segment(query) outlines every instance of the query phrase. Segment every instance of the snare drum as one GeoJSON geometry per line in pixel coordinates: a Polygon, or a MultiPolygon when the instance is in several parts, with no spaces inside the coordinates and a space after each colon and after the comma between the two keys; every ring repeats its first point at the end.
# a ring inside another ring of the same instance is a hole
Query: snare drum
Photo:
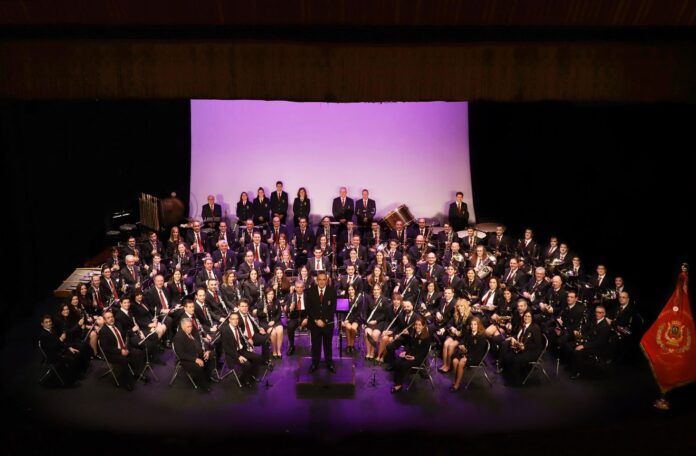
{"type": "Polygon", "coordinates": [[[392,211],[387,214],[383,219],[383,220],[387,225],[390,229],[395,230],[397,221],[402,221],[404,226],[405,227],[414,221],[415,219],[406,204],[402,204],[392,211]]]}

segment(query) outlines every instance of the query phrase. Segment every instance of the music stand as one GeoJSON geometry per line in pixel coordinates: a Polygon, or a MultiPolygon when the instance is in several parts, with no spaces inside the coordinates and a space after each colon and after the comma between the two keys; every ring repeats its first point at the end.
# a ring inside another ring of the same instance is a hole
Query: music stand
{"type": "MultiPolygon", "coordinates": [[[[155,374],[150,362],[149,350],[147,346],[144,346],[145,350],[145,364],[142,371],[139,376],[137,380],[141,380],[144,376],[146,371],[149,369],[153,377],[157,381],[159,381],[158,377],[155,374]]],[[[140,346],[142,346],[144,342],[154,334],[156,334],[156,331],[151,331],[148,335],[144,337],[142,341],[137,344],[140,346]]]]}

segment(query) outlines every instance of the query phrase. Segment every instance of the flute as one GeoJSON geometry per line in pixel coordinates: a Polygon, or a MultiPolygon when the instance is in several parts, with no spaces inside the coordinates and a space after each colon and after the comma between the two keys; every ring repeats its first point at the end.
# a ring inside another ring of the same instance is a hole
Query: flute
{"type": "Polygon", "coordinates": [[[347,321],[352,312],[355,307],[356,307],[361,295],[362,295],[362,292],[357,295],[354,302],[345,318],[347,321]]]}
{"type": "Polygon", "coordinates": [[[376,311],[382,304],[382,298],[380,295],[379,301],[378,299],[377,303],[372,311],[368,317],[366,321],[369,325],[369,321],[371,321],[373,316],[376,311]]]}
{"type": "Polygon", "coordinates": [[[394,318],[390,323],[387,328],[384,332],[388,332],[399,316],[403,309],[403,306],[400,306],[399,310],[394,318]]]}

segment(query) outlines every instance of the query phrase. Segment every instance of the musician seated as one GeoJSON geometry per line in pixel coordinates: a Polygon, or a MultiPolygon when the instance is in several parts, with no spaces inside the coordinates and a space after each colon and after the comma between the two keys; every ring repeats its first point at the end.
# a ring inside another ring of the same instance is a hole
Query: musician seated
{"type": "Polygon", "coordinates": [[[87,307],[88,312],[92,315],[100,314],[104,309],[110,305],[110,291],[102,284],[100,275],[95,274],[90,277],[90,284],[87,295],[89,304],[87,307]]]}
{"type": "Polygon", "coordinates": [[[382,287],[378,284],[372,285],[372,295],[367,298],[367,307],[365,310],[366,317],[364,322],[365,326],[364,332],[366,352],[365,359],[369,361],[375,358],[381,332],[389,323],[386,319],[386,310],[390,303],[388,299],[384,297],[382,287]]]}
{"type": "Polygon", "coordinates": [[[252,238],[252,242],[246,245],[244,248],[246,252],[251,251],[255,262],[260,262],[267,266],[269,258],[269,252],[268,245],[262,242],[261,233],[255,232],[252,238]]]}
{"type": "Polygon", "coordinates": [[[152,264],[145,264],[143,267],[146,272],[150,278],[154,278],[156,275],[168,276],[168,269],[165,264],[161,260],[161,256],[159,253],[155,253],[152,258],[152,264]]]}
{"type": "Polygon", "coordinates": [[[412,334],[402,336],[404,339],[402,343],[405,349],[399,355],[393,363],[394,385],[391,389],[391,393],[396,393],[402,390],[404,379],[412,367],[417,367],[421,365],[427,356],[430,347],[431,339],[426,325],[422,317],[418,317],[415,321],[412,334]]]}
{"type": "Polygon", "coordinates": [[[189,246],[191,251],[196,254],[204,254],[207,250],[208,244],[207,237],[206,233],[201,231],[201,224],[198,220],[191,223],[192,230],[186,233],[186,241],[189,246]]]}
{"type": "MultiPolygon", "coordinates": [[[[418,297],[420,293],[420,285],[415,276],[415,269],[413,265],[408,262],[404,267],[404,279],[395,287],[394,291],[399,293],[403,298],[412,302],[418,302],[418,297]]],[[[402,257],[402,261],[408,261],[408,256],[402,257]]]]}
{"type": "Polygon", "coordinates": [[[501,288],[509,288],[515,293],[520,293],[526,284],[527,280],[527,276],[520,268],[519,259],[515,257],[509,259],[509,267],[504,272],[502,276],[503,279],[501,284],[501,288]]]}
{"type": "Polygon", "coordinates": [[[240,250],[240,252],[244,251],[245,246],[253,242],[253,236],[255,232],[258,232],[254,225],[253,219],[249,218],[244,220],[244,225],[240,227],[240,230],[238,239],[240,250]]]}
{"type": "Polygon", "coordinates": [[[346,296],[349,301],[349,310],[346,318],[342,321],[341,325],[346,336],[347,344],[347,353],[351,354],[355,352],[355,348],[354,346],[359,326],[364,320],[361,298],[362,291],[358,292],[355,285],[351,284],[347,286],[346,296]]]}
{"type": "Polygon", "coordinates": [[[398,248],[398,241],[395,239],[390,239],[388,242],[388,247],[385,252],[385,259],[391,267],[387,270],[393,275],[396,271],[398,266],[402,260],[402,254],[398,248]]]}
{"type": "MultiPolygon", "coordinates": [[[[170,266],[175,270],[181,271],[186,278],[187,273],[195,266],[191,252],[187,248],[185,243],[182,242],[177,245],[176,250],[171,260],[170,266]]],[[[193,285],[193,281],[189,280],[187,284],[189,286],[193,285]]]]}
{"type": "Polygon", "coordinates": [[[186,283],[180,270],[174,270],[170,279],[167,283],[166,287],[169,292],[169,296],[171,297],[171,304],[175,307],[182,304],[184,297],[189,294],[189,289],[186,283]]]}
{"type": "Polygon", "coordinates": [[[549,241],[549,245],[544,248],[541,260],[547,263],[551,262],[554,259],[558,258],[560,253],[558,243],[558,237],[552,236],[549,241]]]}
{"type": "MultiPolygon", "coordinates": [[[[366,288],[372,288],[376,283],[382,286],[384,295],[389,297],[390,293],[391,280],[385,273],[385,266],[374,265],[370,273],[367,277],[365,281],[367,284],[366,288]]],[[[381,252],[379,252],[378,257],[381,256],[381,252]]]]}
{"type": "Polygon", "coordinates": [[[214,352],[205,348],[197,330],[194,329],[192,320],[187,317],[183,317],[180,322],[180,328],[174,337],[173,342],[174,349],[179,360],[186,373],[188,373],[203,392],[211,392],[211,381],[215,382],[219,381],[215,375],[216,367],[216,360],[214,352]]]}
{"type": "Polygon", "coordinates": [[[71,303],[65,302],[60,305],[54,321],[54,326],[57,333],[66,335],[64,342],[70,346],[84,351],[87,347],[83,342],[84,331],[87,327],[88,322],[84,314],[76,305],[77,297],[71,296],[71,303]]]}
{"type": "Polygon", "coordinates": [[[268,285],[275,293],[275,299],[280,302],[284,301],[286,297],[290,292],[291,285],[289,280],[283,269],[280,266],[274,269],[272,278],[268,285]]]}
{"type": "Polygon", "coordinates": [[[157,339],[161,341],[167,330],[173,328],[176,323],[172,320],[174,317],[174,313],[169,313],[161,323],[156,317],[156,309],[150,309],[146,304],[144,300],[144,294],[140,291],[136,291],[133,296],[130,308],[138,326],[147,334],[152,331],[157,332],[157,339]]]}
{"type": "Polygon", "coordinates": [[[385,306],[385,323],[381,332],[380,342],[375,362],[379,363],[383,363],[386,355],[387,346],[394,340],[395,331],[398,318],[403,311],[402,304],[404,301],[403,296],[398,293],[394,293],[391,302],[392,306],[385,306]]]}
{"type": "Polygon", "coordinates": [[[415,245],[411,246],[407,251],[412,263],[413,263],[419,266],[426,263],[426,256],[430,250],[423,236],[419,235],[415,239],[415,245]]]}
{"type": "Polygon", "coordinates": [[[419,265],[418,270],[418,276],[421,280],[423,282],[432,280],[437,282],[441,281],[444,274],[444,268],[440,265],[436,263],[437,258],[435,252],[430,252],[425,255],[425,263],[419,265]]]}
{"type": "Polygon", "coordinates": [[[100,283],[108,294],[109,298],[114,300],[114,302],[119,302],[120,297],[123,293],[120,278],[113,277],[113,273],[111,269],[107,267],[103,267],[102,270],[100,283]]]}
{"type": "Polygon", "coordinates": [[[617,343],[617,350],[616,357],[617,361],[623,361],[635,343],[634,333],[636,328],[634,328],[634,320],[636,313],[634,306],[630,302],[629,292],[623,291],[618,294],[619,306],[613,314],[611,319],[607,318],[607,322],[616,335],[617,343]]]}
{"type": "Polygon", "coordinates": [[[570,267],[572,259],[569,252],[569,248],[567,243],[561,243],[559,247],[558,261],[561,263],[557,267],[556,271],[563,271],[570,267]]]}
{"type": "Polygon", "coordinates": [[[322,235],[317,236],[317,242],[315,246],[315,248],[319,247],[322,251],[322,256],[328,257],[332,252],[331,246],[329,242],[329,238],[327,238],[324,234],[320,234],[322,235]]]}
{"type": "Polygon", "coordinates": [[[525,230],[523,239],[518,240],[516,251],[518,256],[527,259],[527,263],[531,266],[535,266],[538,264],[540,255],[540,249],[538,244],[533,238],[533,230],[529,228],[525,229],[525,230]]]}
{"type": "Polygon", "coordinates": [[[229,305],[225,302],[219,289],[219,284],[217,280],[213,279],[207,281],[207,287],[205,295],[205,300],[206,306],[209,310],[210,316],[214,323],[222,322],[233,309],[231,302],[229,305]]]}
{"type": "Polygon", "coordinates": [[[367,263],[368,259],[367,252],[367,248],[361,244],[360,235],[354,234],[351,239],[351,243],[346,245],[341,253],[340,257],[344,262],[348,259],[350,250],[353,250],[357,252],[357,258],[363,262],[363,263],[367,263]]]}
{"type": "Polygon", "coordinates": [[[485,331],[485,336],[494,341],[501,342],[512,327],[510,322],[513,314],[517,308],[517,303],[511,290],[503,290],[502,294],[503,298],[496,311],[494,311],[490,318],[491,322],[485,331]]]}
{"type": "Polygon", "coordinates": [[[148,289],[145,293],[144,299],[147,306],[155,315],[160,316],[167,315],[172,308],[170,291],[164,286],[164,277],[161,275],[155,275],[153,282],[153,286],[148,289]]]}
{"type": "Polygon", "coordinates": [[[115,320],[119,328],[123,328],[126,336],[129,340],[131,346],[147,351],[146,354],[154,364],[164,364],[160,359],[159,342],[159,338],[151,335],[148,339],[144,338],[150,333],[149,324],[141,328],[138,324],[135,318],[135,312],[131,310],[131,301],[129,297],[124,297],[121,301],[119,309],[113,309],[115,320]]]}
{"type": "Polygon", "coordinates": [[[450,264],[443,269],[445,273],[441,275],[440,281],[442,288],[448,287],[452,287],[455,292],[455,296],[460,297],[462,296],[463,280],[457,275],[457,268],[451,264],[450,264]]]}
{"type": "Polygon", "coordinates": [[[556,320],[557,323],[553,332],[549,333],[549,345],[553,351],[559,351],[559,355],[562,359],[567,358],[575,347],[575,341],[580,337],[580,333],[586,313],[586,309],[584,305],[578,302],[577,292],[573,290],[569,290],[566,296],[566,305],[561,309],[560,314],[556,320]]]}
{"type": "Polygon", "coordinates": [[[582,338],[578,342],[573,351],[570,361],[570,365],[571,379],[577,379],[582,375],[586,375],[592,368],[596,367],[596,363],[605,361],[608,353],[610,331],[610,327],[605,317],[606,313],[604,306],[598,305],[595,309],[595,319],[587,325],[583,332],[582,338]]]}
{"type": "Polygon", "coordinates": [[[144,367],[144,353],[139,349],[131,345],[129,338],[125,337],[126,332],[125,328],[119,328],[116,323],[113,311],[108,310],[103,313],[104,323],[104,327],[98,332],[98,340],[106,359],[111,366],[119,382],[127,391],[132,391],[136,378],[142,371],[144,367]]]}
{"type": "Polygon", "coordinates": [[[534,280],[529,280],[522,289],[522,296],[529,300],[534,310],[538,310],[539,305],[546,295],[550,284],[546,276],[546,270],[542,267],[537,267],[534,272],[534,280]]]}
{"type": "MultiPolygon", "coordinates": [[[[292,254],[291,245],[286,248],[281,250],[278,261],[275,262],[273,266],[274,269],[281,269],[285,275],[296,275],[295,264],[292,258],[292,254]]],[[[281,237],[281,242],[283,242],[282,239],[281,237]]]]}
{"type": "Polygon", "coordinates": [[[118,247],[115,246],[111,248],[111,256],[107,259],[104,266],[109,268],[115,276],[119,275],[119,272],[122,266],[123,266],[121,258],[121,253],[118,247]]]}
{"type": "Polygon", "coordinates": [[[254,260],[254,254],[251,250],[247,250],[244,256],[244,261],[240,264],[238,269],[236,272],[236,276],[239,281],[243,281],[248,279],[252,270],[254,270],[260,275],[265,266],[262,262],[254,260]]]}
{"type": "Polygon", "coordinates": [[[140,250],[137,246],[136,239],[134,236],[129,236],[126,244],[122,249],[121,256],[124,258],[130,255],[134,257],[135,264],[139,264],[141,260],[141,255],[140,250]]]}
{"type": "Polygon", "coordinates": [[[453,287],[446,287],[443,292],[443,295],[438,307],[435,312],[428,329],[438,347],[442,346],[447,336],[446,332],[447,326],[453,317],[456,303],[453,287]]]}
{"type": "Polygon", "coordinates": [[[273,245],[277,244],[279,239],[281,235],[287,235],[287,227],[283,224],[281,224],[280,216],[274,216],[268,228],[268,237],[266,241],[268,245],[273,245]]]}
{"type": "Polygon", "coordinates": [[[228,225],[224,220],[219,223],[219,227],[215,235],[211,238],[214,240],[214,244],[210,246],[211,250],[220,249],[220,242],[225,241],[231,251],[234,251],[236,242],[237,242],[235,233],[228,225]]]}
{"type": "Polygon", "coordinates": [[[161,257],[164,253],[164,248],[162,242],[158,239],[158,235],[154,230],[148,234],[148,242],[144,244],[142,249],[143,255],[142,260],[146,263],[151,263],[155,254],[159,254],[161,257]]]}
{"type": "Polygon", "coordinates": [[[452,228],[451,223],[445,222],[443,226],[443,231],[437,234],[436,241],[437,239],[438,253],[443,254],[451,252],[452,243],[456,242],[461,247],[460,239],[458,235],[452,228]]]}
{"type": "Polygon", "coordinates": [[[230,249],[227,241],[222,240],[218,242],[218,249],[213,252],[212,257],[214,269],[215,269],[223,273],[231,269],[236,269],[237,265],[237,259],[235,254],[230,249]]]}
{"type": "Polygon", "coordinates": [[[296,248],[296,252],[299,257],[300,254],[305,257],[309,256],[312,251],[315,242],[315,238],[308,226],[307,219],[302,216],[299,220],[299,226],[295,230],[295,234],[293,240],[294,247],[296,248]]]}
{"type": "Polygon", "coordinates": [[[244,335],[240,325],[240,317],[238,313],[234,313],[230,315],[227,323],[222,326],[221,331],[221,336],[222,346],[226,362],[229,368],[233,368],[233,366],[241,366],[241,372],[239,376],[239,380],[242,385],[250,388],[255,384],[254,379],[258,374],[258,370],[263,362],[261,356],[253,351],[253,342],[250,342],[244,335]]]}
{"type": "Polygon", "coordinates": [[[354,268],[356,276],[362,274],[366,270],[365,262],[359,259],[358,252],[353,249],[349,249],[348,254],[349,258],[343,262],[343,270],[345,271],[350,265],[354,268]]]}
{"type": "Polygon", "coordinates": [[[483,288],[484,285],[482,280],[478,278],[474,269],[468,268],[465,273],[465,277],[461,280],[460,289],[461,296],[473,303],[478,303],[484,292],[483,288]]]}
{"type": "Polygon", "coordinates": [[[39,335],[39,341],[41,348],[45,354],[47,363],[53,365],[64,382],[66,386],[76,386],[77,380],[83,377],[89,365],[89,350],[82,351],[77,347],[71,346],[67,341],[68,334],[53,327],[53,318],[49,315],[44,315],[41,320],[42,329],[39,335]]]}
{"type": "Polygon", "coordinates": [[[475,253],[469,257],[469,267],[473,268],[479,278],[483,280],[490,276],[496,263],[496,257],[488,253],[485,246],[479,245],[475,248],[475,253]]]}
{"type": "Polygon", "coordinates": [[[463,340],[463,336],[470,323],[472,316],[470,304],[467,300],[463,299],[457,300],[455,310],[452,316],[446,324],[442,336],[445,336],[446,338],[442,346],[442,358],[443,364],[438,370],[442,373],[450,372],[453,356],[456,352],[457,347],[463,340]]]}
{"type": "Polygon", "coordinates": [[[357,274],[355,265],[350,264],[346,266],[346,274],[341,276],[339,279],[337,289],[337,294],[343,297],[347,296],[348,292],[348,288],[352,286],[355,290],[357,294],[362,293],[364,286],[363,279],[357,274]]]}
{"type": "Polygon", "coordinates": [[[315,276],[320,271],[327,272],[330,267],[330,263],[328,259],[323,254],[322,249],[317,245],[313,250],[313,257],[307,261],[307,266],[311,274],[315,276]]]}
{"type": "MultiPolygon", "coordinates": [[[[207,280],[220,280],[221,276],[220,271],[214,268],[214,263],[211,257],[206,257],[203,262],[203,267],[200,271],[196,276],[195,281],[195,287],[197,288],[206,287],[207,280]]],[[[241,272],[241,266],[240,269],[241,272]]]]}
{"type": "Polygon", "coordinates": [[[386,345],[383,359],[386,365],[387,370],[391,370],[393,364],[395,360],[395,353],[398,348],[402,346],[403,342],[403,336],[407,335],[417,319],[422,317],[415,312],[413,303],[406,301],[402,301],[402,313],[396,317],[396,320],[391,328],[392,336],[388,336],[391,341],[386,345]]]}
{"type": "Polygon", "coordinates": [[[466,252],[467,251],[473,253],[478,245],[482,245],[482,240],[480,240],[476,234],[475,227],[469,226],[466,231],[466,235],[461,239],[460,243],[466,252]]]}
{"type": "Polygon", "coordinates": [[[439,309],[440,301],[443,295],[443,293],[439,291],[437,283],[431,281],[426,283],[425,292],[421,297],[420,301],[417,306],[419,313],[425,318],[428,325],[432,324],[436,314],[439,309]]]}
{"type": "Polygon", "coordinates": [[[505,341],[501,347],[500,359],[503,370],[503,376],[506,382],[506,385],[513,386],[519,385],[529,370],[529,363],[537,360],[543,348],[541,331],[538,325],[533,322],[533,316],[531,310],[526,310],[523,316],[523,323],[515,333],[505,341]]]}
{"type": "Polygon", "coordinates": [[[464,374],[466,367],[477,366],[482,362],[486,352],[486,337],[483,332],[483,324],[479,317],[475,317],[471,319],[457,348],[452,356],[452,368],[455,373],[455,379],[454,383],[450,388],[451,393],[459,390],[464,374]]]}
{"type": "MultiPolygon", "coordinates": [[[[295,333],[298,328],[307,328],[308,322],[308,316],[304,291],[306,283],[302,280],[298,279],[294,285],[294,289],[286,299],[286,307],[285,311],[288,317],[287,321],[288,339],[289,347],[287,353],[288,356],[294,355],[295,349],[295,333]]],[[[304,267],[300,270],[307,270],[304,267]]]]}
{"type": "Polygon", "coordinates": [[[386,238],[380,227],[378,222],[374,221],[371,223],[370,230],[366,232],[365,236],[363,236],[363,241],[366,246],[369,247],[369,251],[374,255],[381,244],[386,241],[386,238]]]}
{"type": "Polygon", "coordinates": [[[404,227],[403,221],[397,220],[395,223],[395,228],[389,232],[389,239],[394,239],[396,240],[400,250],[403,252],[407,251],[408,247],[408,237],[406,231],[404,227]]]}
{"type": "Polygon", "coordinates": [[[275,289],[269,288],[265,290],[263,299],[257,304],[254,310],[260,326],[268,335],[274,360],[283,358],[281,352],[283,341],[283,326],[281,320],[282,309],[280,302],[276,297],[275,289]]]}
{"type": "Polygon", "coordinates": [[[265,329],[261,328],[252,316],[250,312],[250,302],[243,298],[239,303],[238,313],[240,317],[240,327],[243,333],[249,341],[253,342],[253,346],[262,346],[262,360],[265,364],[270,359],[269,337],[265,329]]]}
{"type": "Polygon", "coordinates": [[[326,237],[328,243],[330,244],[332,240],[334,235],[338,236],[338,228],[331,224],[331,218],[325,215],[321,220],[319,225],[316,230],[315,237],[317,239],[322,235],[326,237]]]}
{"type": "Polygon", "coordinates": [[[222,284],[219,286],[223,301],[234,311],[236,311],[238,303],[242,296],[242,290],[241,285],[237,280],[235,271],[229,270],[223,275],[222,284]]]}
{"type": "Polygon", "coordinates": [[[495,277],[491,277],[488,281],[488,289],[483,294],[480,301],[476,302],[473,306],[472,311],[483,320],[484,325],[490,325],[492,320],[492,316],[501,304],[503,299],[503,291],[500,287],[499,280],[495,277]]]}

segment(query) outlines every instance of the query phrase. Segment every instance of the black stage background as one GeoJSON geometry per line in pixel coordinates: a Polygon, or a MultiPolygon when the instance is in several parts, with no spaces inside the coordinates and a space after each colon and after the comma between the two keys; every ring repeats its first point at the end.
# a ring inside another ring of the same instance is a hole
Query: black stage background
{"type": "MultiPolygon", "coordinates": [[[[610,275],[623,274],[648,318],[653,317],[671,291],[679,264],[694,250],[693,226],[690,215],[696,195],[693,174],[695,161],[691,146],[695,105],[663,104],[611,105],[557,103],[479,103],[470,103],[470,147],[475,206],[479,221],[499,221],[509,225],[509,233],[518,237],[525,226],[534,227],[537,239],[546,244],[549,235],[556,234],[580,254],[588,271],[599,261],[607,263],[610,275]]],[[[70,272],[104,247],[110,212],[135,205],[140,190],[162,196],[174,190],[186,201],[189,193],[190,155],[190,110],[188,101],[56,101],[52,102],[0,102],[0,147],[3,151],[4,182],[7,187],[4,214],[7,221],[7,253],[17,265],[21,303],[3,299],[3,312],[11,318],[32,313],[35,303],[47,296],[70,272]]],[[[283,176],[269,176],[266,186],[283,176]]]]}

